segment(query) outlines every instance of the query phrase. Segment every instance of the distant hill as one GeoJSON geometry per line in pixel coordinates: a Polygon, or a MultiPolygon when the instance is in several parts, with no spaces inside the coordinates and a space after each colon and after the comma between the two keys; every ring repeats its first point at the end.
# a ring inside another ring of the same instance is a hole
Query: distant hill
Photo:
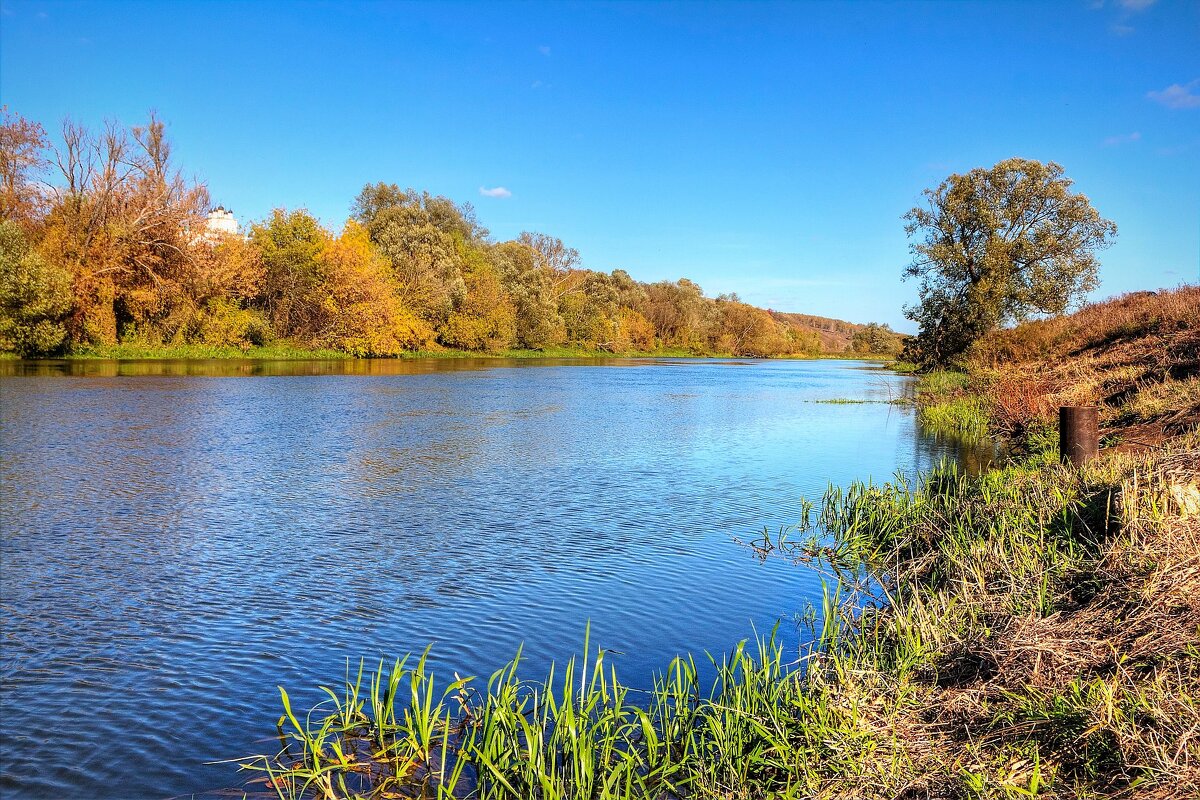
{"type": "Polygon", "coordinates": [[[839,353],[849,350],[855,333],[864,330],[868,326],[842,320],[800,313],[792,313],[769,310],[770,315],[778,322],[799,330],[815,332],[820,338],[822,352],[839,353]]]}

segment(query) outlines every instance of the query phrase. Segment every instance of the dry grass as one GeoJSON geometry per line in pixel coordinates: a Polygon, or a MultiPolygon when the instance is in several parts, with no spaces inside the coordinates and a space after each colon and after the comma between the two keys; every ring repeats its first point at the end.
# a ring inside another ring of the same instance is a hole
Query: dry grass
{"type": "Polygon", "coordinates": [[[1117,455],[1077,473],[1056,466],[1014,467],[962,483],[933,484],[891,510],[901,524],[861,525],[853,551],[871,562],[886,564],[887,609],[859,629],[859,664],[873,670],[887,663],[877,646],[863,646],[863,638],[887,641],[891,659],[903,652],[901,678],[916,698],[911,711],[927,728],[908,727],[911,770],[923,781],[922,797],[1200,797],[1200,509],[1195,507],[1200,484],[1200,439],[1170,442],[1173,455],[1117,455]]]}
{"type": "Polygon", "coordinates": [[[1073,315],[1028,323],[989,334],[972,349],[968,364],[974,389],[989,399],[993,429],[1016,439],[1052,422],[1059,405],[1100,405],[1103,433],[1127,445],[1156,444],[1166,438],[1195,429],[1200,422],[1200,287],[1191,286],[1157,293],[1142,292],[1087,306],[1073,315]]]}

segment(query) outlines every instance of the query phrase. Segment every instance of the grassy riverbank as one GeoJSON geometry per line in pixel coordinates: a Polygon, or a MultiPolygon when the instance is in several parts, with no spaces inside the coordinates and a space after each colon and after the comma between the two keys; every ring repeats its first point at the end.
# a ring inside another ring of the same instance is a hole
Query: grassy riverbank
{"type": "Polygon", "coordinates": [[[1052,464],[1015,465],[974,478],[940,470],[918,485],[855,486],[830,492],[792,535],[756,544],[765,555],[793,558],[826,571],[832,585],[802,669],[770,639],[752,642],[716,662],[716,682],[703,681],[691,659],[672,662],[648,694],[630,690],[596,647],[543,680],[528,681],[514,661],[486,680],[436,681],[416,658],[331,688],[327,705],[300,716],[286,705],[281,723],[290,743],[282,754],[254,760],[281,797],[388,797],[419,790],[440,797],[795,797],[865,798],[1184,797],[1200,789],[1200,577],[1195,499],[1200,442],[1190,437],[1153,456],[1123,455],[1075,472],[1052,464]]]}
{"type": "Polygon", "coordinates": [[[189,360],[234,359],[268,360],[347,359],[352,356],[340,351],[299,347],[284,343],[257,347],[241,348],[229,346],[197,345],[158,345],[124,344],[91,347],[65,355],[66,359],[146,360],[189,360]]]}
{"type": "Polygon", "coordinates": [[[1004,438],[1026,452],[1042,452],[1054,447],[1057,408],[1064,405],[1098,405],[1104,446],[1125,450],[1151,447],[1200,427],[1200,287],[1190,286],[1170,291],[1136,293],[1086,307],[1073,315],[1030,323],[991,333],[973,347],[959,372],[921,375],[918,388],[923,417],[965,432],[982,428],[1004,438]]]}
{"type": "MultiPolygon", "coordinates": [[[[228,346],[123,344],[88,348],[65,356],[69,359],[105,359],[124,360],[145,359],[168,360],[208,359],[275,360],[301,360],[354,359],[353,355],[337,350],[308,348],[285,343],[258,347],[241,348],[228,346]]],[[[569,347],[553,347],[542,350],[510,349],[497,351],[472,351],[445,349],[412,351],[400,354],[399,359],[438,358],[447,359],[470,358],[506,358],[511,359],[558,358],[667,357],[699,357],[695,352],[683,349],[668,349],[653,351],[631,351],[615,352],[569,347]]]]}
{"type": "MultiPolygon", "coordinates": [[[[356,356],[337,350],[307,348],[286,343],[244,348],[227,346],[189,345],[149,345],[128,343],[115,345],[91,347],[63,356],[68,359],[152,360],[313,360],[352,359],[356,356]]],[[[701,352],[684,348],[665,348],[654,350],[632,350],[616,351],[569,347],[549,347],[541,350],[509,349],[494,351],[473,351],[446,349],[412,351],[401,354],[400,359],[434,358],[447,359],[471,358],[518,359],[554,358],[573,359],[630,358],[691,358],[734,357],[727,353],[701,352]]],[[[779,357],[791,360],[824,359],[843,359],[885,361],[893,357],[887,355],[848,353],[824,353],[810,356],[794,355],[779,357]]],[[[0,358],[18,358],[16,354],[0,352],[0,358]]]]}

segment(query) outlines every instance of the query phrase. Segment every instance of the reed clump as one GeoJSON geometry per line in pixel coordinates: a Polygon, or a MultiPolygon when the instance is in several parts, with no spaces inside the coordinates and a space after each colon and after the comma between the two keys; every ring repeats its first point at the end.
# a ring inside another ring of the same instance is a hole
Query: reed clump
{"type": "Polygon", "coordinates": [[[924,432],[966,443],[981,444],[988,439],[990,432],[990,408],[984,398],[970,390],[970,377],[965,373],[946,370],[922,373],[917,381],[915,399],[918,422],[924,432]]]}
{"type": "Polygon", "coordinates": [[[435,680],[422,656],[354,675],[301,720],[282,692],[281,750],[244,761],[270,795],[282,798],[476,797],[481,798],[1157,798],[1198,796],[1200,784],[1200,437],[1183,437],[1154,455],[1119,454],[1077,471],[1039,460],[971,476],[943,467],[920,481],[832,488],[795,528],[754,543],[764,556],[791,558],[820,570],[828,577],[823,607],[805,617],[810,635],[803,654],[785,653],[774,635],[756,637],[700,668],[692,658],[675,659],[644,692],[624,685],[604,651],[585,642],[583,654],[539,681],[520,676],[520,655],[486,679],[435,680]]]}

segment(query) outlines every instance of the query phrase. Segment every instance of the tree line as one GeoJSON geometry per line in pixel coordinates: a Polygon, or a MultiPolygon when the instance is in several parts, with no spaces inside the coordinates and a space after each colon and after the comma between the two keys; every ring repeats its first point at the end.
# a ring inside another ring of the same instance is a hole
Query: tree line
{"type": "MultiPolygon", "coordinates": [[[[242,235],[218,235],[205,226],[212,202],[204,185],[185,179],[175,164],[163,122],[152,115],[145,125],[126,128],[110,123],[97,132],[67,121],[59,145],[52,147],[42,126],[4,110],[0,129],[0,347],[26,355],[49,355],[120,343],[251,347],[280,340],[362,356],[395,356],[410,351],[448,348],[479,352],[568,346],[608,352],[672,350],[760,357],[820,354],[823,345],[817,331],[726,294],[711,299],[690,279],[643,283],[619,269],[607,273],[583,268],[577,251],[551,235],[527,231],[512,241],[495,242],[470,205],[389,183],[367,185],[354,201],[351,216],[340,231],[330,231],[304,209],[277,209],[242,235]]],[[[847,349],[857,352],[898,352],[901,338],[884,325],[859,328],[847,349]]]]}

